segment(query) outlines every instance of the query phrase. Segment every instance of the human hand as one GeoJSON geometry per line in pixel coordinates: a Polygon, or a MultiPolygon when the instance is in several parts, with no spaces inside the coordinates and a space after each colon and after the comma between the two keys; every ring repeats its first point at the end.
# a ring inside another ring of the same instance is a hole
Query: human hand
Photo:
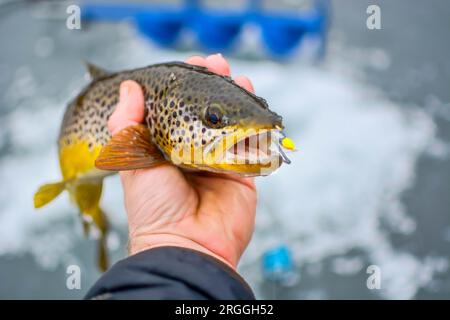
{"type": "MultiPolygon", "coordinates": [[[[129,227],[129,250],[131,255],[152,248],[164,246],[177,246],[197,250],[215,257],[235,269],[242,254],[251,239],[254,227],[256,207],[256,189],[252,178],[244,178],[233,175],[215,174],[204,172],[189,173],[183,172],[172,164],[164,164],[153,168],[120,172],[123,187],[129,227]]],[[[120,100],[108,123],[109,130],[113,135],[128,126],[135,125],[144,121],[144,98],[141,87],[136,82],[129,80],[122,83],[120,89],[120,100]]],[[[230,68],[226,60],[219,54],[204,58],[197,56],[187,59],[187,63],[206,67],[215,73],[230,76],[230,68]]],[[[251,92],[255,92],[249,79],[243,76],[239,76],[234,79],[236,83],[251,92]]]]}

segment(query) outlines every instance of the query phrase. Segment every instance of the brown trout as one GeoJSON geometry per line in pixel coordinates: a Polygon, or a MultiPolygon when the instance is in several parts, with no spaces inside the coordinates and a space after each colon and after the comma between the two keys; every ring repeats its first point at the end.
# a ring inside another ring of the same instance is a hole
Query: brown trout
{"type": "Polygon", "coordinates": [[[177,62],[153,65],[133,70],[111,73],[89,64],[88,69],[93,80],[67,107],[62,123],[58,141],[60,166],[63,178],[60,182],[45,184],[35,193],[34,204],[36,208],[42,207],[54,199],[64,190],[68,191],[71,199],[78,207],[86,234],[92,224],[97,227],[101,234],[99,242],[99,266],[102,271],[107,268],[106,240],[108,225],[105,214],[99,205],[103,180],[106,176],[116,171],[148,168],[169,161],[185,170],[201,170],[222,173],[234,173],[244,176],[268,175],[279,167],[282,162],[289,162],[282,149],[293,149],[293,143],[282,134],[282,118],[268,108],[266,101],[235,84],[231,78],[218,75],[205,68],[177,62]],[[119,85],[126,80],[133,80],[141,85],[145,100],[145,123],[122,130],[112,138],[107,128],[107,122],[119,100],[119,85]]]}

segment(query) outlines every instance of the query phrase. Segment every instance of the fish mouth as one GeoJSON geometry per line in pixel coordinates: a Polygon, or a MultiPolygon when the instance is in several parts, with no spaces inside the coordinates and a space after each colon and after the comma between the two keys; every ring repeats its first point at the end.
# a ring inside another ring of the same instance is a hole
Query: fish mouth
{"type": "Polygon", "coordinates": [[[243,166],[242,168],[251,170],[263,167],[270,167],[274,169],[278,168],[283,162],[289,164],[290,160],[286,155],[280,142],[285,137],[281,129],[260,129],[256,130],[250,129],[245,130],[239,129],[224,135],[219,138],[207,147],[204,151],[204,157],[214,160],[213,164],[231,166],[231,171],[234,167],[243,166]],[[251,168],[253,166],[256,168],[251,168]]]}

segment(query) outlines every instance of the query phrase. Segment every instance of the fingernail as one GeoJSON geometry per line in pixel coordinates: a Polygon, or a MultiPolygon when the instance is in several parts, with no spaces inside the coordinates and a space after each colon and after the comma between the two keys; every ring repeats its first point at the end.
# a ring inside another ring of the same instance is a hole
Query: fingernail
{"type": "Polygon", "coordinates": [[[223,57],[221,53],[216,53],[215,55],[219,57],[223,57]]]}
{"type": "Polygon", "coordinates": [[[129,93],[129,87],[126,83],[122,83],[124,84],[121,84],[120,89],[120,100],[122,101],[126,99],[128,97],[129,93]]]}

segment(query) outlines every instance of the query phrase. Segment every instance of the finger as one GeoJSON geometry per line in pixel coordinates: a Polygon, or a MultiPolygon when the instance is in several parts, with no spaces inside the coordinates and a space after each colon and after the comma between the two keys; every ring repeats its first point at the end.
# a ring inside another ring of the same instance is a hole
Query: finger
{"type": "Polygon", "coordinates": [[[211,55],[206,58],[206,67],[213,72],[214,72],[220,75],[226,76],[230,76],[230,67],[228,63],[223,56],[219,53],[220,54],[211,55]]]}
{"type": "Polygon", "coordinates": [[[206,67],[207,61],[206,63],[206,59],[200,56],[193,56],[186,59],[186,63],[193,65],[204,67],[206,67]]]}
{"type": "Polygon", "coordinates": [[[255,179],[252,177],[250,178],[243,178],[248,181],[249,186],[255,187],[255,181],[254,183],[255,179]]]}
{"type": "Polygon", "coordinates": [[[130,80],[128,80],[121,83],[120,88],[120,97],[119,102],[114,112],[111,116],[108,122],[108,128],[112,135],[129,126],[138,124],[144,120],[144,98],[142,90],[139,84],[130,80]]]}
{"type": "Polygon", "coordinates": [[[242,185],[247,187],[252,190],[256,190],[256,186],[253,177],[242,177],[236,174],[226,174],[211,172],[204,171],[200,171],[198,172],[194,172],[185,174],[185,176],[190,178],[194,180],[198,178],[219,178],[222,180],[229,180],[237,182],[242,185]]]}
{"type": "Polygon", "coordinates": [[[253,176],[249,178],[241,177],[240,178],[241,183],[245,185],[251,189],[254,190],[256,190],[256,187],[253,176]]]}
{"type": "Polygon", "coordinates": [[[245,76],[236,76],[234,79],[235,83],[242,87],[248,91],[252,93],[256,93],[255,92],[254,88],[250,80],[245,76]]]}

